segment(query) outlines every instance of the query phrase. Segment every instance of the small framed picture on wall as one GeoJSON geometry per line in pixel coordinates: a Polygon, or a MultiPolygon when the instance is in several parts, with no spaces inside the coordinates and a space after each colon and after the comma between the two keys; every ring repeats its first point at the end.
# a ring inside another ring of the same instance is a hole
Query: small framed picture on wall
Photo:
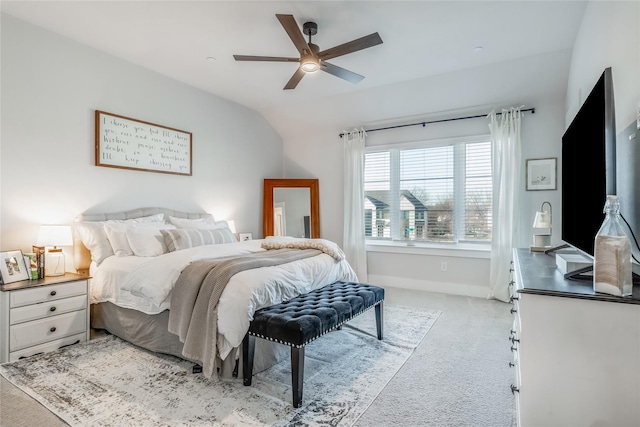
{"type": "Polygon", "coordinates": [[[544,158],[540,159],[526,159],[526,191],[547,190],[557,190],[557,179],[556,175],[557,169],[557,158],[544,158]]]}

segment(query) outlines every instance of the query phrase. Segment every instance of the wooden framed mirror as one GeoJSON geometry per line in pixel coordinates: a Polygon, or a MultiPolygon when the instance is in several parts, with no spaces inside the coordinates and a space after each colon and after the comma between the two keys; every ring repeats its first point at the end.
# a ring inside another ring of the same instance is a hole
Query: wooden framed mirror
{"type": "Polygon", "coordinates": [[[263,237],[272,236],[282,236],[320,238],[319,203],[319,184],[318,179],[265,179],[263,194],[263,237]]]}

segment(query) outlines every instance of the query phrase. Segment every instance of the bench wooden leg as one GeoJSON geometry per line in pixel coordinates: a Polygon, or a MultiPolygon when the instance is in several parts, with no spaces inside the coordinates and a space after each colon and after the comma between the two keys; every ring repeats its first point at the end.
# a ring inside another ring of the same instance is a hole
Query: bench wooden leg
{"type": "Polygon", "coordinates": [[[377,328],[377,336],[378,340],[382,340],[383,338],[383,301],[380,301],[375,307],[376,326],[377,328]]]}
{"type": "Polygon", "coordinates": [[[243,340],[242,348],[243,354],[243,384],[246,386],[250,386],[252,382],[252,374],[254,357],[255,345],[255,337],[247,333],[243,340]]]}
{"type": "Polygon", "coordinates": [[[304,361],[305,351],[304,347],[299,348],[295,347],[291,347],[291,362],[292,380],[293,402],[293,406],[298,409],[302,404],[304,373],[304,361]]]}

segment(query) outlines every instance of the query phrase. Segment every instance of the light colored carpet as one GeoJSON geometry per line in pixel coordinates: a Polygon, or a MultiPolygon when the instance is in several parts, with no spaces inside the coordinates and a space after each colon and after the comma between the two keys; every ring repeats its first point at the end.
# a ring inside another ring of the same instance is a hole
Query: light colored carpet
{"type": "Polygon", "coordinates": [[[437,322],[407,362],[355,424],[355,427],[388,427],[400,425],[409,427],[516,427],[515,400],[509,386],[514,382],[514,368],[508,365],[513,359],[508,331],[512,328],[513,316],[510,312],[512,305],[495,300],[393,288],[386,288],[385,293],[385,303],[413,305],[442,311],[437,322]]]}
{"type": "MultiPolygon", "coordinates": [[[[388,287],[385,290],[385,304],[413,306],[442,312],[437,321],[412,355],[357,421],[353,427],[394,427],[400,425],[408,427],[515,427],[515,401],[509,387],[513,380],[515,370],[507,365],[512,358],[508,338],[513,319],[509,304],[487,299],[388,287]]],[[[50,427],[65,427],[66,423],[0,376],[0,426],[21,427],[45,426],[50,427]]]]}
{"type": "Polygon", "coordinates": [[[375,322],[372,310],[350,322],[343,330],[330,333],[308,346],[306,350],[303,407],[296,409],[291,406],[290,365],[287,360],[255,376],[251,387],[244,387],[241,380],[212,381],[191,373],[192,364],[181,359],[147,352],[111,336],[0,366],[1,374],[72,426],[161,425],[175,426],[230,425],[276,426],[283,425],[352,425],[362,414],[407,360],[435,322],[440,312],[386,304],[385,309],[385,339],[379,342],[375,337],[375,322]]]}

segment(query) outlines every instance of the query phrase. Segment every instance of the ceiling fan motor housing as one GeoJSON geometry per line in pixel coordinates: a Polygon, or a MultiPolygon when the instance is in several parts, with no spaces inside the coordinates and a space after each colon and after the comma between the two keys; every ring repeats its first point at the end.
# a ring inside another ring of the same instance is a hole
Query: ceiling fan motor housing
{"type": "Polygon", "coordinates": [[[305,22],[303,25],[303,32],[305,35],[312,36],[317,34],[318,25],[314,22],[305,22]]]}

